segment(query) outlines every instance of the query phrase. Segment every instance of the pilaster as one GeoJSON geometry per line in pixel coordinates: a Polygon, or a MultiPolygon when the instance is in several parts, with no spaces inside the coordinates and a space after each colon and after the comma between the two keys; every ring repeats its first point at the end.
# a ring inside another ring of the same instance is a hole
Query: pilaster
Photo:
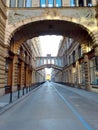
{"type": "Polygon", "coordinates": [[[85,86],[88,91],[90,91],[90,75],[89,66],[89,62],[88,55],[84,54],[84,65],[85,77],[85,86]]]}
{"type": "Polygon", "coordinates": [[[16,54],[13,59],[13,63],[12,74],[12,91],[16,91],[17,90],[18,78],[18,72],[19,74],[18,65],[18,55],[16,54]]]}

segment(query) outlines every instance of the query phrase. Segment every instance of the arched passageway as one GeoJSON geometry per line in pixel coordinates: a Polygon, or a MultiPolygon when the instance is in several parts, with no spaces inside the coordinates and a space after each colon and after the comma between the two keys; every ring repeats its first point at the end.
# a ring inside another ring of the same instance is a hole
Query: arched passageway
{"type": "MultiPolygon", "coordinates": [[[[32,22],[24,25],[18,28],[12,34],[12,36],[10,42],[10,52],[13,53],[12,62],[8,63],[11,64],[13,73],[11,74],[15,77],[13,79],[9,81],[9,85],[12,86],[17,86],[18,83],[19,89],[25,86],[29,87],[32,83],[32,79],[27,78],[30,77],[28,76],[32,77],[32,70],[36,73],[34,69],[35,68],[30,67],[31,60],[30,55],[29,55],[25,52],[26,61],[28,58],[28,63],[24,62],[26,63],[24,65],[23,60],[19,59],[19,56],[17,55],[19,52],[19,55],[24,55],[22,51],[21,52],[20,54],[19,49],[21,47],[24,42],[25,44],[27,40],[41,35],[47,35],[45,34],[53,35],[51,34],[60,35],[73,39],[73,43],[74,43],[77,45],[83,45],[83,48],[82,46],[84,53],[83,51],[84,55],[86,53],[85,46],[87,46],[90,44],[92,47],[94,41],[93,37],[89,31],[84,27],[82,25],[71,22],[60,20],[39,20],[41,21],[32,22]],[[20,77],[17,75],[24,75],[24,79],[22,79],[22,76],[20,77]],[[16,63],[18,64],[15,64],[16,63]]],[[[79,81],[75,78],[78,76],[79,69],[77,73],[76,73],[74,78],[71,77],[69,81],[66,81],[66,82],[75,84],[76,83],[77,85],[80,84],[76,81],[79,81]]],[[[87,67],[85,72],[86,78],[87,81],[84,83],[88,83],[89,77],[88,73],[90,73],[86,70],[88,70],[88,63],[89,62],[85,63],[85,67],[87,67]]],[[[76,58],[75,51],[73,53],[74,61],[75,63],[76,58]]],[[[89,90],[89,84],[85,84],[87,85],[87,89],[89,90]]],[[[62,73],[60,72],[59,76],[62,77],[62,73]]],[[[72,71],[70,71],[70,76],[72,75],[72,71]]],[[[66,71],[68,70],[64,70],[64,67],[62,71],[66,71]]],[[[35,77],[39,75],[37,74],[35,74],[35,77]]],[[[70,70],[73,70],[71,67],[70,70]]],[[[10,57],[11,57],[10,53],[9,56],[10,57]]],[[[72,62],[69,63],[73,64],[72,62]]],[[[60,78],[61,80],[63,79],[61,78],[60,78]]],[[[85,57],[85,55],[83,56],[85,57]]],[[[85,58],[83,59],[85,60],[85,58]]],[[[58,71],[57,73],[59,73],[58,71]]],[[[66,75],[65,73],[64,75],[66,75]]],[[[69,73],[69,70],[68,71],[69,73]]],[[[10,74],[10,71],[9,72],[10,74]]]]}
{"type": "Polygon", "coordinates": [[[90,36],[90,32],[84,27],[78,24],[66,21],[58,20],[40,20],[42,21],[38,21],[30,23],[29,23],[18,28],[15,33],[13,32],[12,42],[14,39],[14,43],[17,42],[23,43],[25,41],[34,37],[42,35],[47,35],[47,34],[51,35],[53,34],[58,35],[62,35],[67,37],[72,38],[75,40],[80,40],[78,41],[87,43],[88,41],[88,40],[92,42],[92,36],[90,36]]]}

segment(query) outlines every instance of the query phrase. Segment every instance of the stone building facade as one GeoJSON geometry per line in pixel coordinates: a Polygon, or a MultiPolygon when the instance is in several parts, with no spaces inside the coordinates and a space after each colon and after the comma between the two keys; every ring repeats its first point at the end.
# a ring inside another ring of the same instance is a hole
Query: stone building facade
{"type": "Polygon", "coordinates": [[[5,89],[4,90],[5,80],[5,54],[6,50],[5,52],[6,48],[6,47],[4,43],[5,39],[5,32],[6,24],[7,16],[6,11],[7,11],[6,7],[4,3],[5,2],[0,0],[0,95],[2,95],[4,93],[5,89]]]}
{"type": "MultiPolygon", "coordinates": [[[[63,56],[63,71],[55,71],[54,74],[56,73],[56,81],[63,82],[72,86],[83,88],[90,90],[98,91],[98,81],[97,77],[98,73],[97,68],[98,70],[98,7],[94,5],[98,2],[95,0],[87,0],[87,2],[84,0],[74,0],[71,4],[69,0],[53,0],[52,3],[48,0],[44,3],[40,0],[0,0],[0,95],[6,94],[5,93],[9,87],[11,91],[15,91],[24,87],[29,87],[32,83],[43,80],[42,71],[38,72],[35,71],[35,62],[36,58],[34,57],[39,53],[31,48],[27,41],[29,39],[31,39],[40,35],[52,34],[63,35],[64,39],[60,48],[58,55],[63,56]],[[32,55],[32,50],[34,51],[32,55]]],[[[38,51],[38,47],[36,47],[38,51]]]]}
{"type": "Polygon", "coordinates": [[[96,51],[95,47],[92,47],[92,45],[91,41],[88,41],[88,44],[79,43],[78,41],[73,41],[75,40],[70,38],[64,37],[62,43],[61,42],[60,47],[58,52],[58,56],[62,56],[63,58],[63,71],[54,71],[55,81],[57,82],[61,82],[67,85],[74,87],[76,87],[84,89],[91,91],[95,91],[98,92],[98,57],[96,57],[96,51]]]}
{"type": "Polygon", "coordinates": [[[44,76],[41,72],[37,72],[35,71],[36,63],[35,65],[36,56],[40,56],[41,54],[41,50],[40,45],[38,41],[38,38],[34,38],[25,42],[24,43],[20,45],[17,43],[15,43],[15,37],[12,38],[9,45],[6,45],[5,42],[6,37],[5,36],[6,29],[8,21],[7,16],[8,15],[7,8],[6,4],[9,4],[6,1],[0,0],[0,96],[10,92],[13,91],[11,92],[18,90],[26,88],[28,89],[31,86],[37,82],[41,82],[44,76]]]}

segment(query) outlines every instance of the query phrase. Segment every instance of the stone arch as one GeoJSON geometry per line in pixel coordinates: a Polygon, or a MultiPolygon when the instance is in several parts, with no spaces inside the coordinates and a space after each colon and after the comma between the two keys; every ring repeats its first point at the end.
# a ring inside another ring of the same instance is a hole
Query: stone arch
{"type": "MultiPolygon", "coordinates": [[[[16,34],[22,30],[24,28],[34,23],[42,22],[47,21],[53,21],[51,22],[56,21],[60,21],[61,23],[64,22],[75,25],[76,26],[83,31],[85,31],[84,35],[82,36],[84,37],[86,32],[87,36],[88,37],[92,37],[90,38],[94,40],[91,41],[95,42],[95,38],[92,32],[90,32],[90,30],[81,24],[75,23],[76,22],[71,22],[71,19],[69,18],[64,17],[58,18],[48,18],[48,19],[45,17],[35,17],[37,18],[32,18],[24,20],[21,21],[15,24],[11,25],[10,24],[6,30],[5,44],[11,45],[10,44],[11,38],[16,34]],[[8,31],[9,30],[11,31],[8,31]]],[[[21,38],[23,38],[18,42],[17,42],[20,47],[22,45],[19,45],[28,39],[27,35],[24,39],[23,34],[21,34],[21,38]]],[[[65,32],[57,32],[57,34],[62,34],[65,32]]],[[[52,27],[50,23],[49,27],[51,31],[51,29],[52,27]]],[[[35,34],[36,35],[31,37],[39,36],[39,34],[35,34]]],[[[31,39],[30,33],[29,36],[31,39]]]]}

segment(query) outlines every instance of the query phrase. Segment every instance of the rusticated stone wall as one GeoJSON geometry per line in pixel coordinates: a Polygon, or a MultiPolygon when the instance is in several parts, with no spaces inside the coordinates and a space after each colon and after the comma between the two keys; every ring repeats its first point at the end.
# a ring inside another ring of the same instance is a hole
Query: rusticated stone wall
{"type": "Polygon", "coordinates": [[[0,95],[3,95],[5,92],[5,87],[4,89],[5,83],[5,48],[4,44],[5,34],[6,18],[6,7],[3,2],[4,1],[0,0],[0,95]]]}

